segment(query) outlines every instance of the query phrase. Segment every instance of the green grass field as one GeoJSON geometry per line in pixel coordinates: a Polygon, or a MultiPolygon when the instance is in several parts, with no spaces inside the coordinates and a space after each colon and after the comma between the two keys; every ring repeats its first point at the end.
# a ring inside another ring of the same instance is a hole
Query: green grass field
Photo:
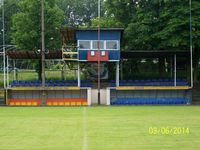
{"type": "Polygon", "coordinates": [[[37,107],[36,108],[30,107],[0,107],[0,150],[7,150],[13,149],[22,150],[36,149],[41,150],[95,150],[117,150],[150,149],[154,150],[161,149],[172,149],[176,150],[180,149],[185,150],[196,150],[200,149],[200,106],[136,106],[128,107],[37,107]],[[189,128],[189,133],[173,134],[175,133],[165,134],[149,134],[149,127],[155,127],[159,128],[164,127],[168,127],[172,129],[174,127],[182,127],[189,128]]]}

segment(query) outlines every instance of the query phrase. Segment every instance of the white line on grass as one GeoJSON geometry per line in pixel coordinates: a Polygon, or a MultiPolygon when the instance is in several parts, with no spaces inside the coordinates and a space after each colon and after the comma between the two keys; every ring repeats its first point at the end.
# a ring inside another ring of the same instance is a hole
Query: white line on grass
{"type": "Polygon", "coordinates": [[[86,114],[86,107],[84,107],[83,112],[83,148],[81,149],[86,150],[88,150],[88,144],[87,131],[87,127],[86,114]]]}

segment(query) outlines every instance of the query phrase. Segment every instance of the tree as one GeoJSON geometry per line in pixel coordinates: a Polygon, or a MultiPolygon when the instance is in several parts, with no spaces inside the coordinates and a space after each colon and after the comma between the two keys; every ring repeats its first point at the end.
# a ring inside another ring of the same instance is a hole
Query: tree
{"type": "MultiPolygon", "coordinates": [[[[124,37],[124,43],[123,49],[128,50],[161,50],[165,49],[170,50],[190,50],[189,35],[189,0],[172,0],[174,1],[166,0],[153,0],[149,1],[145,0],[123,0],[125,1],[117,0],[106,0],[105,4],[107,9],[108,15],[114,16],[117,21],[123,23],[125,28],[124,37]]],[[[199,52],[200,44],[199,40],[200,36],[199,28],[200,30],[200,11],[199,13],[200,5],[200,1],[196,0],[192,0],[193,34],[194,66],[195,68],[198,67],[200,56],[200,50],[199,52]]]]}
{"type": "MultiPolygon", "coordinates": [[[[1,5],[0,9],[0,13],[1,11],[2,12],[2,7],[4,7],[5,17],[4,16],[5,20],[4,18],[5,22],[5,43],[7,44],[11,44],[11,36],[10,38],[11,30],[12,23],[11,19],[12,15],[18,12],[19,10],[19,9],[18,5],[17,5],[20,0],[4,0],[4,6],[1,5]]],[[[0,29],[2,29],[2,13],[1,13],[0,14],[0,29]]],[[[0,33],[0,41],[2,41],[2,33],[0,33]]]]}
{"type": "MultiPolygon", "coordinates": [[[[108,27],[113,28],[118,28],[123,27],[123,24],[117,20],[113,17],[101,17],[100,20],[100,27],[103,28],[110,28],[108,27]]],[[[89,26],[93,28],[98,27],[98,18],[95,18],[91,20],[91,25],[89,26]]]]}
{"type": "Polygon", "coordinates": [[[135,13],[135,9],[133,0],[106,0],[105,3],[106,15],[108,17],[114,17],[117,21],[122,23],[125,28],[127,27],[127,26],[130,22],[133,17],[134,17],[135,13]]]}
{"type": "MultiPolygon", "coordinates": [[[[41,5],[40,0],[21,0],[18,5],[20,9],[19,13],[14,14],[12,18],[12,35],[11,33],[12,42],[17,45],[18,48],[23,49],[30,50],[34,50],[41,49],[41,5]]],[[[46,0],[45,3],[45,43],[46,49],[52,50],[56,49],[60,49],[61,45],[60,35],[59,30],[64,17],[63,15],[63,11],[56,5],[54,0],[46,0]]]]}
{"type": "MultiPolygon", "coordinates": [[[[107,0],[105,4],[107,9],[108,15],[113,15],[117,21],[123,23],[125,28],[125,33],[126,45],[125,49],[185,49],[189,49],[189,1],[175,0],[171,1],[167,0],[153,0],[149,1],[145,0],[126,0],[122,1],[116,0],[107,0]]],[[[199,19],[200,17],[198,9],[200,8],[200,1],[194,0],[192,2],[193,26],[193,34],[194,32],[193,39],[194,45],[199,46],[198,37],[199,39],[199,25],[200,27],[199,19]]]]}
{"type": "MultiPolygon", "coordinates": [[[[18,5],[20,9],[19,13],[14,14],[12,18],[12,33],[11,35],[12,41],[19,49],[30,50],[36,50],[41,49],[41,4],[40,0],[21,0],[18,5]]],[[[63,15],[63,11],[55,4],[55,0],[46,0],[45,3],[45,45],[46,49],[51,50],[56,50],[61,48],[61,42],[59,30],[64,17],[63,15]]],[[[37,69],[39,79],[41,79],[41,61],[39,61],[36,65],[36,71],[37,69]]]]}
{"type": "MultiPolygon", "coordinates": [[[[86,26],[84,25],[90,26],[91,24],[91,19],[96,18],[98,15],[97,9],[98,7],[98,1],[96,0],[57,0],[57,3],[60,8],[64,11],[65,16],[64,23],[62,24],[74,27],[81,26],[86,26]]],[[[104,14],[103,0],[102,2],[101,13],[102,17],[104,14]]]]}

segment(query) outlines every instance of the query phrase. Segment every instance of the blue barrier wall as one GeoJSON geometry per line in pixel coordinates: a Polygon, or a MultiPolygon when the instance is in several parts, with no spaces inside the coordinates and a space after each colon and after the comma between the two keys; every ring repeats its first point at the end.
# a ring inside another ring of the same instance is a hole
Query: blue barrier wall
{"type": "Polygon", "coordinates": [[[152,105],[159,104],[157,105],[166,104],[164,105],[171,104],[190,104],[192,99],[192,97],[191,90],[132,90],[128,91],[124,90],[119,90],[111,89],[110,93],[110,97],[111,105],[143,105],[154,104],[152,105]]]}

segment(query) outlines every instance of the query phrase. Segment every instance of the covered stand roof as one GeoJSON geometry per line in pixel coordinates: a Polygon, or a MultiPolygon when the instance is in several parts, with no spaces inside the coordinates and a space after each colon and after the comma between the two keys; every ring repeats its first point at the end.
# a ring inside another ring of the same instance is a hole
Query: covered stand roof
{"type": "MultiPolygon", "coordinates": [[[[41,59],[41,54],[39,53],[34,52],[36,51],[8,51],[7,54],[8,55],[10,59],[41,59]]],[[[62,51],[58,50],[59,51],[50,51],[49,53],[45,54],[45,59],[61,59],[62,57],[62,51]]]]}
{"type": "Polygon", "coordinates": [[[76,43],[76,29],[75,28],[71,28],[68,27],[60,29],[60,31],[62,38],[62,43],[63,45],[74,44],[76,43]]]}
{"type": "MultiPolygon", "coordinates": [[[[147,50],[149,51],[143,50],[139,50],[135,51],[121,51],[121,59],[141,58],[155,58],[170,57],[174,56],[176,53],[177,57],[186,57],[190,56],[190,52],[189,51],[181,50],[171,51],[173,50],[165,50],[153,51],[147,50]]],[[[41,54],[39,54],[34,51],[8,51],[7,54],[8,55],[10,59],[41,59],[41,54]]],[[[45,54],[45,58],[48,59],[62,59],[62,51],[60,50],[56,50],[58,51],[50,51],[49,53],[45,54]]]]}
{"type": "Polygon", "coordinates": [[[188,57],[190,55],[190,51],[188,50],[134,50],[130,51],[121,51],[121,59],[125,59],[138,58],[158,58],[167,57],[171,57],[175,55],[178,57],[188,57]]]}

